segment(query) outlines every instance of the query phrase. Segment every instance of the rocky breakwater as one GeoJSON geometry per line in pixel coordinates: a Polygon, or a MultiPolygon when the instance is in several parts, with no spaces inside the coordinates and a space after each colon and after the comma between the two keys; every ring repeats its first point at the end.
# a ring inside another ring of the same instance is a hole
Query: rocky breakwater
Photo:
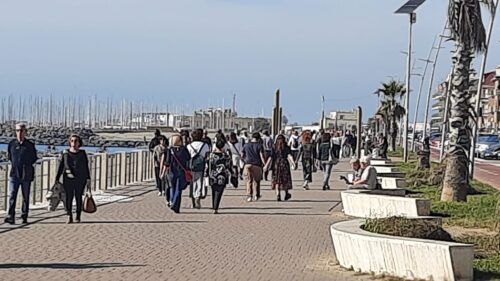
{"type": "MultiPolygon", "coordinates": [[[[147,143],[143,141],[112,140],[107,140],[94,133],[91,129],[81,128],[53,127],[40,127],[38,128],[29,128],[28,131],[27,137],[39,145],[53,145],[57,146],[64,145],[68,145],[68,139],[71,134],[77,134],[82,138],[84,146],[103,147],[137,147],[147,145],[147,143]]],[[[15,129],[13,125],[0,124],[0,143],[9,143],[15,136],[15,129]]]]}

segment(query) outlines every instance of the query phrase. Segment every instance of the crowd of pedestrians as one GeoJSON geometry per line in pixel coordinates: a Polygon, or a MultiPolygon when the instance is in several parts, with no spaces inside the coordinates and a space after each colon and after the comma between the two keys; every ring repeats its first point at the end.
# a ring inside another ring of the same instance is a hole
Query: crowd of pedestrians
{"type": "MultiPolygon", "coordinates": [[[[270,173],[271,188],[276,191],[276,201],[288,201],[292,196],[291,192],[293,188],[292,173],[301,163],[303,171],[303,189],[308,190],[314,174],[318,169],[322,171],[322,190],[330,190],[330,176],[333,168],[341,158],[352,157],[358,148],[356,135],[350,132],[330,131],[293,131],[287,136],[284,131],[274,137],[267,131],[255,132],[250,135],[245,131],[226,135],[220,130],[212,140],[206,130],[196,129],[191,132],[184,130],[168,138],[156,129],[154,138],[150,141],[149,149],[153,156],[155,181],[159,196],[164,196],[168,207],[175,213],[180,213],[182,192],[188,188],[192,208],[200,209],[210,186],[212,197],[212,207],[214,214],[218,212],[225,188],[230,184],[236,189],[244,179],[246,188],[246,202],[258,201],[261,197],[261,180],[267,181],[270,173]]],[[[9,176],[9,204],[5,223],[15,224],[15,210],[18,191],[21,187],[23,200],[21,215],[22,223],[27,223],[29,208],[30,185],[34,178],[34,165],[37,160],[37,154],[34,144],[26,138],[26,125],[19,123],[16,127],[16,138],[8,146],[8,157],[12,167],[9,176]]],[[[64,201],[69,223],[73,223],[72,201],[76,200],[76,222],[81,222],[82,198],[85,189],[90,190],[90,176],[87,153],[79,148],[84,144],[78,135],[70,135],[69,146],[61,155],[56,178],[56,183],[62,179],[65,195],[64,201]]],[[[344,178],[351,188],[360,188],[373,189],[377,188],[376,170],[370,164],[370,156],[386,158],[387,154],[387,138],[381,134],[376,139],[366,133],[362,138],[363,158],[350,160],[354,172],[352,179],[344,178]]]]}

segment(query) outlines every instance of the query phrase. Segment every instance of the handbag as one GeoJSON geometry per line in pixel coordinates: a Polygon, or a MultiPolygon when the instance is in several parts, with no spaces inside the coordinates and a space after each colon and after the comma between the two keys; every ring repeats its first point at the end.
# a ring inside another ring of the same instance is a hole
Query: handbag
{"type": "Polygon", "coordinates": [[[96,204],[92,196],[92,194],[90,190],[88,190],[85,195],[83,203],[83,211],[87,213],[92,213],[96,212],[97,208],[96,204]]]}
{"type": "Polygon", "coordinates": [[[171,153],[179,166],[181,167],[184,172],[185,176],[185,179],[187,183],[191,183],[193,180],[193,176],[192,172],[184,167],[184,165],[182,165],[180,161],[172,150],[171,149],[171,153]]]}

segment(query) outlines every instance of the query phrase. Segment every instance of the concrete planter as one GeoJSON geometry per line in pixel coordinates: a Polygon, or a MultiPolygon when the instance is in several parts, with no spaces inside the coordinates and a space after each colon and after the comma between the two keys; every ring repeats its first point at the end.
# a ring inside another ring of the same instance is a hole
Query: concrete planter
{"type": "Polygon", "coordinates": [[[365,231],[360,228],[364,220],[353,220],[333,224],[330,230],[337,259],[342,267],[349,268],[359,272],[389,275],[409,279],[443,280],[452,281],[473,280],[473,245],[430,240],[399,237],[378,234],[365,231]]]}
{"type": "MultiPolygon", "coordinates": [[[[431,202],[426,199],[403,197],[398,189],[388,189],[386,190],[375,190],[371,191],[367,190],[349,190],[341,192],[341,196],[344,212],[346,215],[363,218],[384,218],[393,216],[410,217],[429,216],[430,212],[431,202]]],[[[404,195],[404,190],[402,190],[404,195]]]]}

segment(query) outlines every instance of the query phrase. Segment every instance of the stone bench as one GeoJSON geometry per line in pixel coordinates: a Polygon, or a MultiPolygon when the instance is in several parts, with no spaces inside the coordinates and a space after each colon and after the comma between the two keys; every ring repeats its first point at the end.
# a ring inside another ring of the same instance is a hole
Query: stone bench
{"type": "Polygon", "coordinates": [[[379,183],[381,184],[383,190],[384,189],[391,189],[406,188],[407,186],[406,180],[402,178],[390,177],[377,177],[379,183]]]}
{"type": "Polygon", "coordinates": [[[431,204],[430,200],[417,198],[403,197],[405,190],[401,189],[371,190],[351,189],[350,190],[342,191],[341,196],[344,212],[346,215],[355,217],[366,218],[384,218],[394,216],[412,217],[429,216],[431,204]]]}
{"type": "Polygon", "coordinates": [[[473,246],[467,244],[430,240],[400,237],[372,233],[361,229],[364,220],[352,220],[333,224],[330,229],[335,252],[338,262],[342,267],[365,273],[372,273],[376,275],[389,275],[407,279],[415,279],[461,281],[473,280],[473,269],[472,265],[474,254],[473,246]]]}
{"type": "Polygon", "coordinates": [[[398,168],[387,166],[373,166],[377,172],[378,173],[398,173],[400,172],[398,168]]]}
{"type": "Polygon", "coordinates": [[[388,160],[378,159],[380,160],[374,159],[370,160],[370,162],[371,166],[391,166],[395,165],[392,161],[388,160]]]}

